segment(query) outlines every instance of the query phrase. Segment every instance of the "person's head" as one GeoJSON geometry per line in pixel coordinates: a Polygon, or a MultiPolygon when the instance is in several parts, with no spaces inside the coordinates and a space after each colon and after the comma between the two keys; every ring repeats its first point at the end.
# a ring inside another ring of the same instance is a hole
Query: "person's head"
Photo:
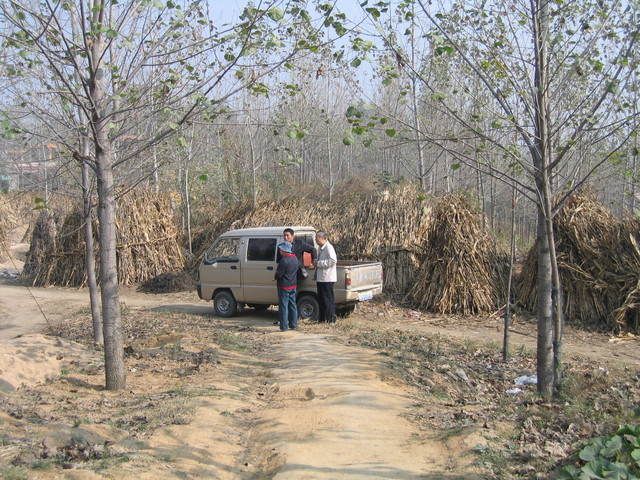
{"type": "Polygon", "coordinates": [[[294,242],[294,237],[295,237],[293,229],[289,228],[286,228],[283,232],[283,237],[285,241],[292,243],[294,242]]]}
{"type": "Polygon", "coordinates": [[[317,233],[316,231],[316,242],[319,246],[323,246],[328,240],[328,238],[326,232],[322,231],[318,231],[317,233]]]}
{"type": "Polygon", "coordinates": [[[285,241],[281,243],[277,246],[282,254],[291,254],[292,252],[292,245],[289,241],[285,241]]]}

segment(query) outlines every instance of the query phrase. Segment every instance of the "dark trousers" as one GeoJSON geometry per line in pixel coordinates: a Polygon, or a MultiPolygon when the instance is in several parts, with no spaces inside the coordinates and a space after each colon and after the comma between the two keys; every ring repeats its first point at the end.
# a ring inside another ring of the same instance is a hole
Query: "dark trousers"
{"type": "Polygon", "coordinates": [[[279,322],[280,330],[284,331],[290,329],[296,329],[298,326],[298,316],[296,300],[296,289],[286,289],[278,288],[279,304],[279,322]]]}
{"type": "Polygon", "coordinates": [[[335,304],[333,286],[335,282],[317,282],[317,289],[319,305],[319,316],[318,320],[321,322],[325,321],[332,323],[336,323],[335,304]]]}

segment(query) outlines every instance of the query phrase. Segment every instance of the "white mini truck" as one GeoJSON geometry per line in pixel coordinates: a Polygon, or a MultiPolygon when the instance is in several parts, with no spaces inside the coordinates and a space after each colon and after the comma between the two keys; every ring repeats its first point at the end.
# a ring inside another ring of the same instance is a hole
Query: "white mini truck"
{"type": "MultiPolygon", "coordinates": [[[[204,256],[199,268],[197,291],[200,298],[207,301],[213,301],[215,315],[222,317],[231,317],[244,305],[263,311],[271,305],[278,305],[278,296],[276,283],[274,277],[276,266],[277,245],[283,241],[283,231],[287,228],[292,228],[296,236],[317,248],[315,241],[315,228],[307,226],[282,226],[239,229],[226,232],[215,240],[204,256]]],[[[383,280],[382,263],[376,262],[338,261],[337,270],[338,279],[334,286],[336,310],[339,315],[347,315],[352,312],[358,302],[368,300],[382,292],[383,280]]],[[[299,316],[304,319],[317,320],[319,315],[319,308],[316,290],[316,283],[313,279],[314,270],[310,268],[311,258],[309,254],[304,254],[304,262],[310,275],[298,283],[297,300],[299,316]]]]}

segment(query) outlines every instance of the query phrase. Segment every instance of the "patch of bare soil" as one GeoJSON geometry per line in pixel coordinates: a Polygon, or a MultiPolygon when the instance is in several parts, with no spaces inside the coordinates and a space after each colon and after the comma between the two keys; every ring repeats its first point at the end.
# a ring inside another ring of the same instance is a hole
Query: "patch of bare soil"
{"type": "MultiPolygon", "coordinates": [[[[61,368],[57,375],[47,375],[43,382],[25,382],[22,387],[2,394],[1,420],[4,441],[0,447],[0,466],[21,478],[119,478],[132,475],[146,479],[167,478],[415,478],[424,474],[440,478],[479,478],[472,459],[450,454],[452,445],[417,427],[410,413],[419,401],[414,388],[408,386],[374,350],[352,347],[331,341],[341,330],[305,324],[302,331],[281,334],[273,324],[277,314],[272,309],[259,317],[248,311],[231,320],[214,319],[210,314],[129,307],[126,311],[128,389],[116,393],[103,390],[104,372],[98,349],[91,344],[90,322],[85,314],[72,316],[53,325],[51,340],[29,335],[4,343],[1,358],[21,358],[23,363],[6,366],[26,372],[30,363],[49,364],[53,370],[61,368]],[[28,349],[37,340],[57,346],[53,351],[28,349]]],[[[124,296],[127,305],[137,303],[124,296]]]]}
{"type": "Polygon", "coordinates": [[[194,291],[175,291],[174,285],[186,279],[172,275],[156,279],[145,293],[132,288],[120,289],[126,347],[127,388],[116,393],[104,390],[103,350],[92,342],[87,289],[27,288],[11,276],[20,267],[25,244],[15,244],[14,257],[0,268],[10,272],[0,282],[0,479],[204,478],[219,479],[492,479],[552,478],[557,465],[577,461],[571,455],[582,441],[611,431],[629,418],[640,397],[640,350],[636,336],[617,337],[568,328],[565,334],[566,380],[561,402],[542,402],[529,382],[535,371],[536,324],[528,318],[516,318],[510,330],[510,362],[501,361],[502,321],[499,317],[464,318],[426,315],[384,300],[365,303],[335,327],[303,323],[299,332],[278,333],[275,309],[260,313],[248,309],[231,319],[214,318],[211,304],[199,300],[194,291]]]}
{"type": "Polygon", "coordinates": [[[126,344],[127,389],[117,392],[105,391],[101,348],[92,344],[88,309],[66,289],[36,289],[21,299],[14,285],[0,284],[0,303],[11,318],[13,311],[4,302],[8,290],[14,305],[45,293],[44,311],[64,312],[46,328],[47,335],[28,335],[1,342],[0,373],[7,391],[0,393],[0,478],[79,479],[136,477],[141,478],[299,479],[408,478],[442,479],[519,478],[551,478],[554,467],[568,461],[579,442],[615,429],[619,422],[627,420],[640,395],[640,379],[637,340],[567,330],[567,384],[563,403],[541,401],[525,380],[535,373],[535,324],[518,318],[511,332],[511,361],[501,362],[499,318],[464,319],[427,316],[383,301],[367,303],[335,327],[303,323],[299,332],[280,333],[273,324],[277,313],[274,309],[258,314],[249,309],[229,320],[213,318],[211,305],[198,300],[193,292],[154,296],[124,288],[122,295],[126,344]]]}

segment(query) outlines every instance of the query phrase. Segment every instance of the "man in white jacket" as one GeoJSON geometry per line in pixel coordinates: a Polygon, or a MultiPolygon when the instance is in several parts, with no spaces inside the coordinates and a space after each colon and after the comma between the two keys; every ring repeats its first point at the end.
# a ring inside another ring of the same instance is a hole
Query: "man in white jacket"
{"type": "Polygon", "coordinates": [[[334,284],[337,280],[337,258],[335,250],[333,246],[328,240],[326,232],[319,230],[316,234],[316,243],[320,246],[315,266],[316,268],[314,277],[317,283],[317,289],[319,305],[319,321],[324,322],[335,323],[336,319],[334,293],[333,288],[334,284]]]}

